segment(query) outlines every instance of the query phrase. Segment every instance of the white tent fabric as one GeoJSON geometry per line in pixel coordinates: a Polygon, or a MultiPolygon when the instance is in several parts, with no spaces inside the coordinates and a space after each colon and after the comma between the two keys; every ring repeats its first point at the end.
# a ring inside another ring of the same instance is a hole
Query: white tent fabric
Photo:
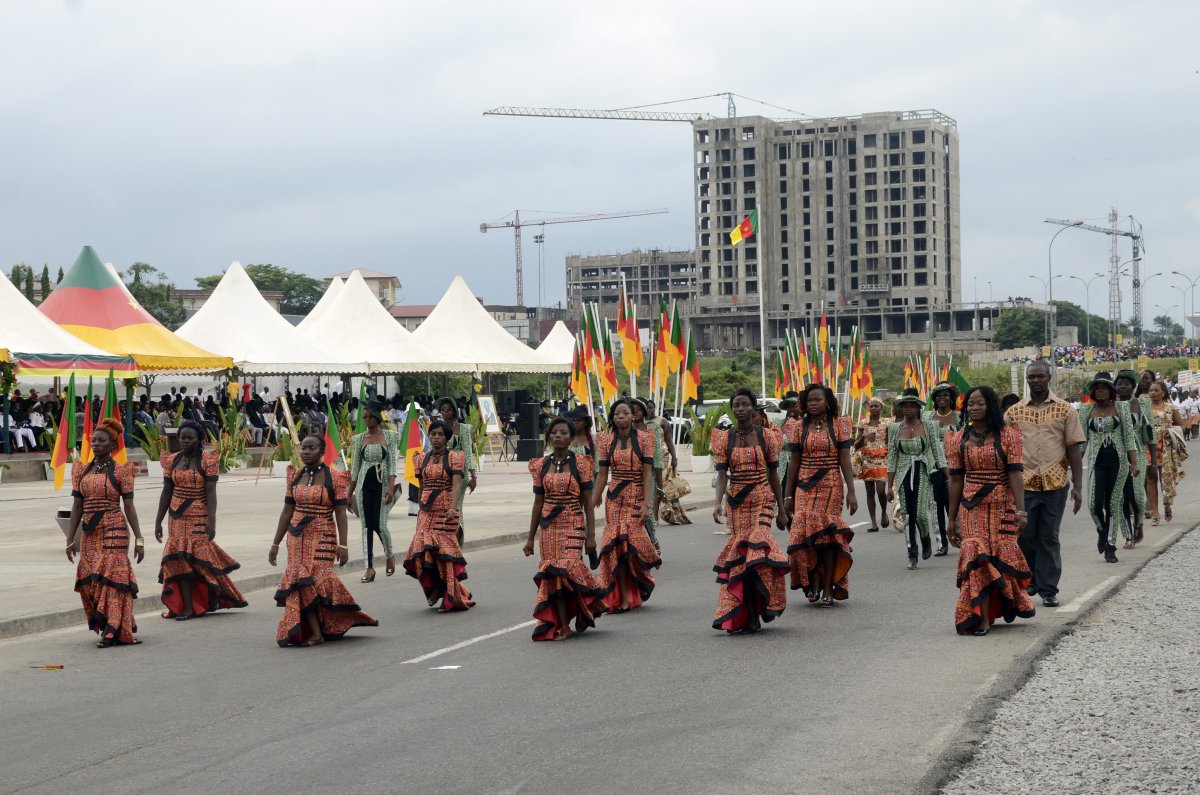
{"type": "Polygon", "coordinates": [[[358,271],[354,271],[323,311],[312,321],[298,327],[305,337],[323,347],[341,352],[343,356],[366,361],[371,372],[381,374],[416,372],[471,372],[473,367],[448,357],[440,352],[441,344],[434,346],[421,341],[397,322],[384,307],[358,271]]]}
{"type": "Polygon", "coordinates": [[[298,329],[303,330],[316,321],[329,307],[334,301],[344,286],[343,280],[339,278],[334,278],[320,299],[306,317],[301,320],[297,326],[298,329]]]}
{"type": "Polygon", "coordinates": [[[418,340],[437,345],[439,351],[454,361],[467,364],[476,372],[567,372],[571,363],[560,364],[550,363],[542,359],[537,352],[512,336],[482,306],[461,276],[456,276],[437,306],[412,334],[418,340]]]}
{"type": "Polygon", "coordinates": [[[355,374],[368,372],[365,362],[331,352],[305,336],[274,310],[262,296],[240,263],[235,261],[230,266],[208,300],[175,334],[194,344],[232,358],[236,368],[249,375],[306,374],[355,374]]]}
{"type": "Polygon", "coordinates": [[[557,321],[551,331],[537,348],[537,354],[545,361],[554,364],[565,364],[568,368],[572,364],[576,338],[562,321],[557,321]]]}
{"type": "Polygon", "coordinates": [[[79,357],[100,357],[105,360],[114,359],[113,355],[86,342],[60,326],[36,308],[4,274],[0,273],[0,317],[0,348],[6,351],[79,357]]]}

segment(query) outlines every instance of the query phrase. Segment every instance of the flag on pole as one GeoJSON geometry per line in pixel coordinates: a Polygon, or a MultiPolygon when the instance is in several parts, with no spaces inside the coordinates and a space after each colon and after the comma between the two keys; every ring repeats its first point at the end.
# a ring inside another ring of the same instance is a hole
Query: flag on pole
{"type": "Polygon", "coordinates": [[[682,325],[677,302],[673,306],[673,316],[671,324],[671,334],[668,349],[671,361],[671,367],[672,371],[678,371],[685,362],[687,354],[687,344],[683,334],[682,325]]]}
{"type": "Polygon", "coordinates": [[[91,438],[94,432],[94,427],[92,415],[93,407],[93,379],[89,376],[87,399],[84,408],[84,415],[82,431],[83,435],[80,452],[80,463],[85,465],[91,462],[93,458],[91,443],[91,438]]]}
{"type": "Polygon", "coordinates": [[[603,361],[601,357],[600,344],[597,327],[594,305],[588,304],[585,308],[585,355],[587,359],[589,371],[598,374],[602,371],[603,361]]]}
{"type": "Polygon", "coordinates": [[[783,352],[777,350],[777,364],[774,387],[773,391],[773,395],[777,400],[782,398],[784,391],[784,386],[785,370],[783,362],[784,356],[783,352]]]}
{"type": "Polygon", "coordinates": [[[420,425],[418,420],[417,407],[415,403],[410,402],[407,408],[399,448],[405,458],[405,467],[404,480],[414,486],[421,487],[417,476],[414,458],[423,448],[420,425]]]}
{"type": "Polygon", "coordinates": [[[69,460],[75,444],[75,376],[73,372],[70,378],[56,437],[51,462],[51,466],[55,471],[54,484],[55,490],[61,490],[65,476],[65,465],[69,460]]]}
{"type": "Polygon", "coordinates": [[[643,362],[643,358],[636,319],[634,316],[632,303],[626,294],[624,282],[622,280],[617,322],[617,335],[621,342],[622,364],[626,370],[631,376],[635,376],[639,371],[643,362]]]}
{"type": "Polygon", "coordinates": [[[684,403],[690,400],[698,400],[698,389],[700,385],[700,375],[697,356],[695,351],[693,334],[689,331],[687,342],[687,352],[684,366],[683,399],[684,403]]]}
{"type": "Polygon", "coordinates": [[[583,405],[588,404],[587,372],[583,362],[582,343],[580,339],[576,338],[575,345],[573,349],[572,370],[570,385],[570,389],[578,402],[583,405]]]}
{"type": "Polygon", "coordinates": [[[957,406],[957,410],[962,411],[964,408],[965,397],[970,388],[970,384],[957,367],[951,365],[947,367],[946,377],[944,380],[953,384],[958,392],[957,406]]]}
{"type": "Polygon", "coordinates": [[[367,398],[366,380],[364,378],[360,384],[360,390],[358,400],[358,407],[355,426],[355,435],[360,434],[366,431],[365,413],[367,398]]]}
{"type": "MultiPolygon", "coordinates": [[[[111,417],[124,424],[121,415],[113,372],[110,368],[105,387],[105,395],[102,403],[100,415],[101,420],[111,417]]],[[[111,455],[112,459],[119,464],[127,463],[127,458],[124,433],[116,441],[116,445],[111,455]]]]}
{"type": "Polygon", "coordinates": [[[664,389],[671,371],[668,349],[669,321],[665,302],[660,298],[660,315],[656,337],[655,372],[656,387],[664,389]]]}
{"type": "Polygon", "coordinates": [[[736,245],[758,233],[758,212],[755,208],[736,228],[729,233],[729,237],[731,245],[736,245]]]}
{"type": "Polygon", "coordinates": [[[619,387],[612,348],[612,342],[606,321],[601,323],[600,328],[603,363],[603,368],[601,372],[605,403],[609,404],[616,398],[619,387]]]}
{"type": "Polygon", "coordinates": [[[340,428],[338,431],[336,441],[331,433],[331,428],[337,428],[335,416],[328,398],[326,398],[327,410],[327,419],[325,424],[324,435],[325,450],[322,459],[326,465],[331,466],[336,462],[340,454],[340,428]]]}

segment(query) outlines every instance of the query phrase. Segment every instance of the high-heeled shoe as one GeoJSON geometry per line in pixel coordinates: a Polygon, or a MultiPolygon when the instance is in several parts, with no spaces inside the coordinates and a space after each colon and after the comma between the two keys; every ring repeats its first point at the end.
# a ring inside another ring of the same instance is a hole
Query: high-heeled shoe
{"type": "Polygon", "coordinates": [[[375,577],[375,572],[373,568],[368,568],[360,580],[361,583],[370,583],[374,581],[375,577]]]}

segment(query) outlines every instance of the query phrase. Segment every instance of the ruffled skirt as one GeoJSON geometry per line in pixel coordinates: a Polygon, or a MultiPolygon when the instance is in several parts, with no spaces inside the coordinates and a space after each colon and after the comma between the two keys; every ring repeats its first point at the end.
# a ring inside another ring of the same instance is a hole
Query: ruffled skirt
{"type": "Polygon", "coordinates": [[[134,609],[134,601],[138,594],[138,587],[127,552],[115,551],[99,554],[89,554],[85,551],[80,556],[77,567],[75,590],[80,595],[89,629],[116,643],[125,644],[136,643],[134,635],[137,631],[134,609]]]}
{"type": "Polygon", "coordinates": [[[435,606],[440,599],[443,611],[466,610],[475,605],[470,591],[463,582],[467,579],[466,560],[462,553],[457,536],[457,530],[441,530],[419,522],[403,564],[406,574],[419,582],[430,606],[435,606]]]}
{"type": "Polygon", "coordinates": [[[247,602],[228,574],[240,568],[240,564],[209,538],[204,530],[180,529],[171,526],[163,555],[158,581],[163,585],[162,600],[168,612],[168,618],[183,613],[183,602],[180,590],[190,582],[193,615],[198,616],[221,609],[247,607],[247,602]]]}

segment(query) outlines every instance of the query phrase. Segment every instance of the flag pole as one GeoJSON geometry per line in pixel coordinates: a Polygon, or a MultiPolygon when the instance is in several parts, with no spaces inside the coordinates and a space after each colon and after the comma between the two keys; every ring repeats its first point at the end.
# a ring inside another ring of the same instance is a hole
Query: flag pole
{"type": "MultiPolygon", "coordinates": [[[[627,308],[632,312],[632,326],[635,336],[633,343],[638,348],[639,372],[641,355],[640,334],[637,324],[636,304],[632,300],[628,299],[628,293],[626,293],[627,308]]],[[[632,397],[637,398],[637,379],[633,371],[627,371],[629,376],[630,384],[630,393],[632,397]]],[[[622,345],[631,343],[627,338],[622,345]]],[[[622,272],[622,279],[624,284],[624,275],[622,272]]],[[[629,318],[627,318],[627,325],[629,322],[629,318]]]]}

